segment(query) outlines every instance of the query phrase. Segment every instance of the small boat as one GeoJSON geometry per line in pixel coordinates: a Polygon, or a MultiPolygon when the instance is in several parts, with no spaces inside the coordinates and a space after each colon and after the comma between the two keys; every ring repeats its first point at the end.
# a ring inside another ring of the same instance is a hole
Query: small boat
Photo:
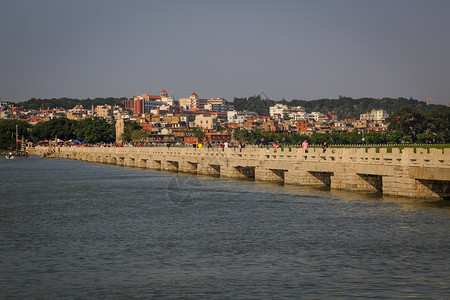
{"type": "Polygon", "coordinates": [[[27,152],[19,152],[14,155],[16,159],[17,158],[28,158],[28,156],[29,156],[27,152]]]}
{"type": "Polygon", "coordinates": [[[27,157],[29,156],[27,152],[19,152],[17,153],[10,153],[5,156],[6,159],[25,158],[29,158],[27,157]]]}

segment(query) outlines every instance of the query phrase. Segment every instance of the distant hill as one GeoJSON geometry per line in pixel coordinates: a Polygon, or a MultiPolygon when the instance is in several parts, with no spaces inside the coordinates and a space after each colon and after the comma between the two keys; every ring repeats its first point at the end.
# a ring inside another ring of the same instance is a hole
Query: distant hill
{"type": "Polygon", "coordinates": [[[306,100],[278,101],[263,99],[259,96],[254,96],[247,98],[234,98],[234,105],[236,110],[243,110],[254,111],[262,115],[269,115],[269,107],[279,104],[284,104],[288,106],[301,106],[305,107],[306,112],[311,112],[315,111],[326,113],[329,111],[333,114],[337,114],[339,119],[354,118],[359,119],[361,113],[365,113],[373,109],[382,109],[391,114],[402,107],[407,106],[413,107],[422,112],[428,112],[436,108],[443,107],[443,105],[427,105],[425,102],[412,99],[400,98],[385,98],[381,99],[367,98],[354,99],[347,97],[341,97],[338,99],[322,99],[307,101],[306,100]]]}
{"type": "Polygon", "coordinates": [[[116,105],[123,106],[123,100],[128,100],[125,97],[121,98],[114,98],[111,97],[107,98],[83,99],[62,98],[56,99],[57,98],[47,99],[40,99],[32,98],[26,101],[17,103],[17,105],[29,109],[33,109],[37,110],[51,108],[49,109],[58,108],[71,109],[77,105],[81,105],[85,108],[91,108],[93,104],[93,106],[108,104],[109,105],[116,105]]]}

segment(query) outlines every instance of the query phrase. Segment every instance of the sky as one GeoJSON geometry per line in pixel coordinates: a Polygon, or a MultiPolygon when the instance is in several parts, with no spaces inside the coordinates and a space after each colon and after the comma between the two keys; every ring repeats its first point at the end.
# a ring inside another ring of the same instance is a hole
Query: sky
{"type": "Polygon", "coordinates": [[[0,98],[4,101],[23,101],[33,98],[59,98],[132,97],[139,94],[158,94],[164,88],[178,99],[196,92],[200,98],[222,97],[230,101],[235,97],[248,97],[263,92],[274,100],[337,98],[341,96],[356,98],[411,97],[420,101],[430,97],[433,104],[450,104],[450,1],[428,0],[369,0],[254,1],[250,0],[203,1],[191,0],[132,1],[102,0],[0,0],[0,98]]]}

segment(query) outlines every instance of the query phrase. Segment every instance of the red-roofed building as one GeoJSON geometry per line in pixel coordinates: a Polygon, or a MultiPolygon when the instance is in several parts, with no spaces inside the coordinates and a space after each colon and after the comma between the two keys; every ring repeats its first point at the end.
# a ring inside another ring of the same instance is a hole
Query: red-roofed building
{"type": "Polygon", "coordinates": [[[134,114],[141,114],[148,113],[152,110],[156,110],[160,106],[165,105],[170,99],[167,93],[164,89],[159,95],[151,95],[143,94],[140,96],[136,96],[131,100],[124,100],[124,104],[126,108],[132,110],[134,114]]]}

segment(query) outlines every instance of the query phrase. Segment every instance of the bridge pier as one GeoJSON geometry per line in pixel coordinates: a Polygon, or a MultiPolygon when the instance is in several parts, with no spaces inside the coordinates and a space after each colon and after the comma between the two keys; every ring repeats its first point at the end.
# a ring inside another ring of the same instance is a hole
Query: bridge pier
{"type": "Polygon", "coordinates": [[[209,164],[206,160],[203,161],[197,165],[197,174],[201,175],[220,176],[223,169],[223,166],[216,164],[209,164]]]}
{"type": "Polygon", "coordinates": [[[126,157],[124,160],[124,161],[123,165],[127,167],[135,167],[135,158],[133,157],[126,157]]]}
{"type": "Polygon", "coordinates": [[[430,180],[420,179],[416,179],[416,184],[419,188],[418,193],[422,192],[424,194],[429,194],[428,198],[438,198],[448,200],[450,200],[450,181],[430,180]]]}
{"type": "Polygon", "coordinates": [[[330,186],[331,179],[330,178],[332,174],[331,172],[318,172],[299,170],[292,169],[285,173],[285,184],[301,185],[312,186],[330,186]]]}
{"type": "Polygon", "coordinates": [[[330,185],[332,189],[339,189],[353,191],[373,192],[382,191],[382,185],[381,178],[376,176],[372,176],[369,174],[359,174],[349,167],[343,166],[334,172],[333,176],[330,177],[331,179],[330,185]]]}
{"type": "Polygon", "coordinates": [[[146,168],[149,169],[155,170],[159,170],[163,169],[161,167],[161,162],[160,160],[156,160],[148,159],[147,162],[146,168]]]}
{"type": "Polygon", "coordinates": [[[147,159],[143,158],[139,156],[139,157],[136,158],[135,163],[135,167],[140,168],[146,168],[147,164],[147,159]]]}
{"type": "Polygon", "coordinates": [[[220,177],[223,178],[236,178],[238,179],[255,178],[255,167],[229,166],[231,165],[221,165],[220,168],[220,177]]]}
{"type": "Polygon", "coordinates": [[[255,180],[267,181],[274,182],[284,182],[285,178],[285,173],[287,173],[287,170],[283,169],[274,169],[266,168],[258,166],[259,167],[255,167],[255,180]]]}
{"type": "Polygon", "coordinates": [[[125,166],[125,157],[116,157],[116,165],[121,166],[125,166]]]}
{"type": "Polygon", "coordinates": [[[178,161],[172,161],[166,160],[161,162],[161,169],[165,171],[168,171],[177,172],[179,168],[179,164],[178,161]]]}
{"type": "Polygon", "coordinates": [[[187,161],[181,161],[179,164],[179,171],[181,172],[188,173],[197,174],[197,167],[198,163],[191,162],[187,161]]]}
{"type": "Polygon", "coordinates": [[[396,171],[393,176],[383,176],[383,193],[387,195],[405,197],[429,199],[450,199],[450,180],[437,180],[410,178],[408,168],[399,167],[396,171]]]}
{"type": "Polygon", "coordinates": [[[104,163],[111,164],[116,164],[116,159],[111,155],[107,156],[104,159],[104,163]]]}

